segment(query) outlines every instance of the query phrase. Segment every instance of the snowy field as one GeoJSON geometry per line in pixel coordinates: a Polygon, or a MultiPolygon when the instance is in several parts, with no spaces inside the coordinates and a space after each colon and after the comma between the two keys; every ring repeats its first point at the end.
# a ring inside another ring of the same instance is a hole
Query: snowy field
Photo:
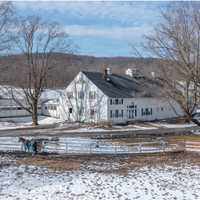
{"type": "MultiPolygon", "coordinates": [[[[186,128],[193,127],[196,125],[192,123],[188,124],[170,124],[166,122],[150,122],[142,123],[132,124],[125,126],[121,126],[117,125],[112,127],[113,128],[107,128],[99,126],[92,126],[87,124],[69,123],[65,123],[60,119],[55,118],[46,116],[38,116],[38,121],[40,125],[47,125],[58,124],[58,126],[54,129],[60,131],[64,131],[68,133],[79,132],[108,132],[106,131],[112,132],[116,132],[116,130],[119,132],[127,131],[148,130],[153,130],[161,128],[175,128],[173,129],[180,128],[186,128]]],[[[0,118],[0,130],[13,130],[19,128],[24,128],[31,127],[32,121],[31,117],[29,116],[30,117],[25,117],[5,118],[0,118]]]]}
{"type": "MultiPolygon", "coordinates": [[[[39,116],[39,120],[38,121],[40,125],[49,125],[57,123],[59,123],[59,126],[55,129],[60,130],[65,130],[65,132],[69,132],[70,133],[75,131],[82,132],[101,132],[108,131],[108,129],[111,133],[113,131],[115,132],[116,130],[120,132],[121,131],[141,130],[157,129],[157,128],[150,125],[151,126],[143,126],[143,124],[139,125],[118,126],[113,126],[113,129],[109,129],[86,125],[75,123],[62,123],[62,120],[56,118],[44,116],[39,116]]],[[[24,128],[31,127],[32,121],[31,117],[17,117],[15,118],[0,118],[0,130],[9,130],[19,128],[24,128]]]]}
{"type": "MultiPolygon", "coordinates": [[[[26,116],[28,117],[23,117],[7,118],[0,118],[0,130],[14,129],[18,128],[31,127],[32,121],[31,117],[26,116]]],[[[60,120],[52,117],[43,116],[39,116],[38,119],[40,125],[47,125],[61,122],[60,120]]]]}
{"type": "Polygon", "coordinates": [[[0,163],[3,163],[0,170],[0,200],[26,200],[30,199],[39,200],[119,200],[131,200],[135,199],[142,200],[150,200],[154,199],[159,200],[200,200],[200,166],[187,164],[178,166],[162,165],[155,167],[148,166],[129,170],[125,173],[116,173],[115,171],[119,166],[119,164],[114,162],[95,166],[90,165],[82,167],[75,171],[67,171],[63,172],[59,171],[51,171],[46,168],[22,165],[18,166],[12,164],[8,167],[6,158],[0,157],[0,163]],[[108,174],[101,171],[106,168],[110,170],[108,174]]]}

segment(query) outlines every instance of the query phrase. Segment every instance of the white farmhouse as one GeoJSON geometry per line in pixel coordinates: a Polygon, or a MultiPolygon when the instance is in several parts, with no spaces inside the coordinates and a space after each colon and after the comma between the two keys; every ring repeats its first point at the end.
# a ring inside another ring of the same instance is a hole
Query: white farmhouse
{"type": "Polygon", "coordinates": [[[161,96],[161,87],[156,80],[149,79],[143,76],[134,76],[134,73],[129,72],[128,75],[122,75],[112,74],[109,68],[107,68],[104,73],[96,72],[87,72],[83,71],[79,73],[64,91],[60,92],[60,98],[52,100],[43,104],[42,111],[43,114],[54,116],[62,119],[68,121],[95,122],[110,122],[114,124],[121,123],[126,123],[132,121],[150,121],[171,118],[184,115],[180,107],[176,102],[167,100],[161,96]],[[51,107],[51,110],[47,109],[51,107]]]}

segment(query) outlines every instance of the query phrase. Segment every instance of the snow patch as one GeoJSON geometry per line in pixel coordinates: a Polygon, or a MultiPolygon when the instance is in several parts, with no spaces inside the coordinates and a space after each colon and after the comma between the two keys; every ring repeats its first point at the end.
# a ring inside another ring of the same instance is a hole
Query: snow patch
{"type": "MultiPolygon", "coordinates": [[[[31,127],[32,121],[31,117],[27,116],[28,117],[23,117],[7,118],[0,118],[0,130],[7,130],[19,128],[24,128],[31,127]]],[[[39,116],[38,119],[39,124],[42,125],[48,125],[56,123],[58,123],[62,122],[61,120],[56,118],[44,116],[39,116]]]]}

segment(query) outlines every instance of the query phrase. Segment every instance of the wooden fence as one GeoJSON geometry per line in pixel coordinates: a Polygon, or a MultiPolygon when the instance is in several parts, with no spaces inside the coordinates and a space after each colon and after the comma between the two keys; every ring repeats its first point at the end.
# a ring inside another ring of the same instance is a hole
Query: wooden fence
{"type": "Polygon", "coordinates": [[[200,142],[192,141],[186,141],[185,143],[185,147],[186,151],[195,152],[200,152],[200,142]]]}
{"type": "MultiPolygon", "coordinates": [[[[68,142],[64,140],[53,141],[49,140],[51,141],[45,142],[43,143],[42,147],[41,152],[53,153],[66,154],[133,154],[150,153],[169,152],[173,152],[184,151],[186,146],[182,143],[170,143],[162,141],[148,142],[142,142],[127,144],[119,144],[97,141],[91,143],[83,142],[68,142]]],[[[0,151],[7,152],[23,151],[22,150],[22,145],[19,141],[18,143],[18,138],[6,137],[7,138],[0,137],[0,151]]]]}

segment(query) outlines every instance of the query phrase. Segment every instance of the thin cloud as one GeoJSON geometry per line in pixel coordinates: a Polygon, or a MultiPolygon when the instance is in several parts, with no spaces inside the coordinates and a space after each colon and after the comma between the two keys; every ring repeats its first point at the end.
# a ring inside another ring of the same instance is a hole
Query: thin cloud
{"type": "Polygon", "coordinates": [[[160,4],[156,3],[157,2],[152,3],[142,2],[53,2],[44,2],[38,1],[40,2],[16,2],[15,5],[20,9],[26,10],[39,13],[42,15],[47,15],[48,13],[52,13],[66,16],[66,23],[68,23],[68,18],[73,17],[75,23],[88,23],[89,20],[91,23],[102,24],[107,22],[105,21],[110,21],[111,23],[120,24],[124,26],[129,26],[130,24],[148,22],[155,23],[155,18],[159,17],[157,12],[155,11],[159,9],[160,4]]]}
{"type": "Polygon", "coordinates": [[[59,22],[74,41],[78,43],[81,51],[86,54],[101,55],[126,55],[129,50],[128,43],[138,43],[143,41],[143,35],[151,32],[154,25],[159,22],[159,11],[160,7],[166,6],[166,2],[163,3],[159,2],[116,2],[106,1],[102,2],[98,1],[92,2],[77,2],[73,1],[67,2],[58,2],[50,1],[52,2],[39,1],[37,2],[16,2],[14,3],[20,15],[31,15],[38,14],[46,20],[55,21],[59,22]]]}
{"type": "Polygon", "coordinates": [[[105,27],[100,27],[86,26],[72,25],[70,26],[66,26],[65,29],[68,34],[72,36],[87,37],[99,37],[115,39],[127,41],[129,41],[141,38],[145,33],[152,31],[152,27],[150,26],[131,27],[109,27],[111,28],[105,27]]]}

